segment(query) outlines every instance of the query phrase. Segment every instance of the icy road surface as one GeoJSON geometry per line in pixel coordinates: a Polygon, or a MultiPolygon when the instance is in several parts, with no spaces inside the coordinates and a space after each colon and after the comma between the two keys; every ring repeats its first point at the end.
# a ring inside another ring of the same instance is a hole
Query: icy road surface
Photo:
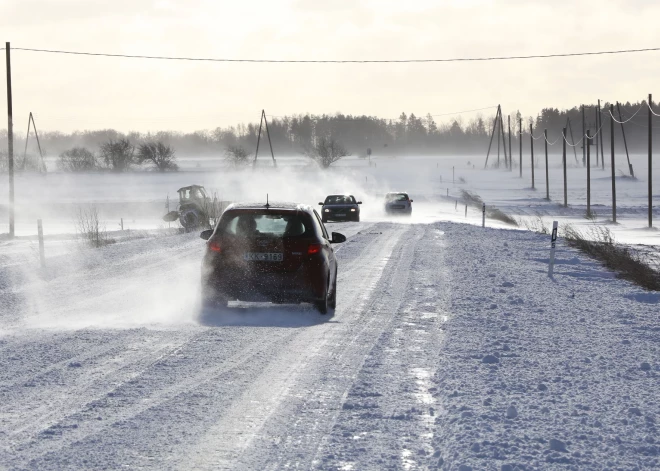
{"type": "Polygon", "coordinates": [[[38,274],[33,252],[23,257],[5,241],[0,248],[0,469],[230,469],[235,470],[318,469],[349,470],[412,469],[650,469],[658,465],[659,376],[658,295],[644,293],[568,248],[559,247],[555,281],[546,278],[548,236],[449,224],[370,223],[328,225],[349,237],[336,251],[340,263],[338,306],[334,316],[321,316],[307,306],[234,305],[229,313],[201,312],[196,306],[203,241],[193,234],[128,241],[99,250],[49,257],[47,270],[38,274]]]}

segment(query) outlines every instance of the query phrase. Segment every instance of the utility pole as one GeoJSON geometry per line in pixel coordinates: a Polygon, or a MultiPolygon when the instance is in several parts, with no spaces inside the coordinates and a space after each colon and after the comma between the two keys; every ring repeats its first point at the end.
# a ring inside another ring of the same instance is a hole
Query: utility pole
{"type": "Polygon", "coordinates": [[[533,130],[533,126],[530,122],[530,135],[531,157],[531,188],[535,190],[534,168],[534,145],[533,130]]]}
{"type": "Polygon", "coordinates": [[[581,104],[582,110],[582,140],[583,146],[582,144],[583,157],[582,162],[583,160],[583,166],[586,165],[586,149],[584,144],[584,140],[586,132],[585,111],[585,106],[581,104]]]}
{"type": "Polygon", "coordinates": [[[487,153],[487,156],[484,168],[487,168],[487,166],[492,145],[494,136],[496,131],[497,124],[500,112],[500,105],[498,105],[498,108],[495,119],[493,123],[493,129],[491,135],[489,146],[487,153]]]}
{"type": "MultiPolygon", "coordinates": [[[[596,167],[600,166],[599,165],[599,146],[598,137],[596,137],[595,143],[596,149],[595,147],[596,153],[596,167]]],[[[600,131],[599,124],[599,114],[598,109],[595,109],[595,116],[596,118],[595,125],[597,135],[600,131]]]]}
{"type": "Polygon", "coordinates": [[[566,139],[566,128],[563,128],[562,133],[562,154],[563,174],[563,178],[564,200],[564,207],[567,207],[567,176],[566,147],[567,144],[566,139]]]}
{"type": "Polygon", "coordinates": [[[587,217],[591,217],[591,213],[590,206],[591,208],[590,186],[591,168],[590,161],[591,157],[590,156],[590,152],[591,134],[590,130],[586,130],[586,140],[584,141],[586,146],[587,164],[587,217]]]}
{"type": "Polygon", "coordinates": [[[500,132],[502,128],[501,115],[501,111],[499,107],[498,108],[498,122],[499,130],[497,133],[497,167],[499,170],[500,164],[500,132]]]}
{"type": "Polygon", "coordinates": [[[550,201],[549,190],[549,173],[548,175],[549,170],[548,165],[548,148],[547,133],[547,129],[544,130],[544,131],[545,162],[546,187],[546,199],[550,201]]]}
{"type": "Polygon", "coordinates": [[[615,159],[614,136],[614,115],[613,117],[614,106],[610,103],[610,115],[611,117],[610,122],[611,144],[611,171],[612,193],[612,204],[613,218],[612,216],[613,223],[616,223],[616,194],[615,171],[615,159]]]}
{"type": "Polygon", "coordinates": [[[509,156],[508,167],[511,172],[512,169],[512,154],[511,133],[511,125],[510,114],[508,117],[508,131],[509,151],[509,156]]]}
{"type": "Polygon", "coordinates": [[[648,220],[649,228],[653,227],[652,226],[652,113],[652,96],[653,95],[649,94],[648,99],[648,105],[649,109],[648,118],[648,220]]]}
{"type": "Polygon", "coordinates": [[[8,164],[9,186],[9,237],[12,238],[15,236],[15,214],[14,171],[13,136],[13,116],[12,95],[11,72],[10,47],[10,42],[6,42],[6,66],[7,88],[8,131],[8,164]]]}
{"type": "Polygon", "coordinates": [[[618,101],[617,104],[617,109],[619,116],[620,125],[621,127],[624,144],[630,175],[634,178],[634,170],[632,165],[630,162],[629,155],[623,122],[622,113],[621,115],[620,105],[618,101]]]}
{"type": "Polygon", "coordinates": [[[519,175],[521,179],[522,177],[522,118],[519,118],[519,175]]]}
{"type": "Polygon", "coordinates": [[[600,131],[599,136],[600,143],[601,163],[603,171],[605,169],[604,156],[603,132],[602,114],[601,111],[600,98],[598,101],[598,107],[599,127],[600,131]]]}
{"type": "Polygon", "coordinates": [[[503,126],[503,118],[500,110],[500,128],[502,140],[503,149],[504,153],[505,164],[506,166],[507,158],[507,151],[506,140],[504,131],[503,126]]]}

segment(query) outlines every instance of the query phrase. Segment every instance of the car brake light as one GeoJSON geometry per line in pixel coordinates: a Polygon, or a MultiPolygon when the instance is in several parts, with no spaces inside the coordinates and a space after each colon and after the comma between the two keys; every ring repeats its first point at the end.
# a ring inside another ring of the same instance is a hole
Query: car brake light
{"type": "Polygon", "coordinates": [[[321,244],[310,244],[308,248],[308,255],[311,255],[319,253],[321,250],[321,244]]]}
{"type": "Polygon", "coordinates": [[[218,253],[221,252],[221,248],[217,241],[209,241],[208,246],[208,248],[210,251],[218,253]]]}

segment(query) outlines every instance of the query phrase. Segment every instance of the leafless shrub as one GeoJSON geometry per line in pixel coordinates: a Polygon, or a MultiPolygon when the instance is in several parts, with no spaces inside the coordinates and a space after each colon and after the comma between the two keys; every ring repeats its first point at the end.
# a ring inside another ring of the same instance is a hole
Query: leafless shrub
{"type": "Polygon", "coordinates": [[[96,156],[92,152],[85,148],[81,147],[75,147],[60,154],[57,164],[60,170],[68,172],[87,172],[96,170],[99,166],[96,156]]]}
{"type": "Polygon", "coordinates": [[[98,248],[115,242],[107,236],[105,226],[100,220],[98,210],[94,205],[87,207],[78,207],[75,218],[75,224],[76,230],[79,236],[85,243],[94,248],[98,248]]]}
{"type": "Polygon", "coordinates": [[[459,177],[458,179],[458,183],[462,184],[466,184],[467,182],[465,178],[463,177],[459,177]]]}
{"type": "Polygon", "coordinates": [[[249,154],[246,149],[239,145],[231,145],[226,148],[225,153],[225,159],[233,166],[237,168],[249,164],[249,154]]]}
{"type": "Polygon", "coordinates": [[[161,172],[178,170],[178,166],[175,161],[175,151],[171,146],[167,145],[160,141],[157,142],[153,141],[144,143],[139,146],[136,160],[139,164],[143,164],[146,162],[150,162],[161,172]]]}
{"type": "Polygon", "coordinates": [[[111,139],[100,146],[100,155],[107,167],[111,170],[117,172],[123,172],[129,170],[135,161],[135,148],[128,139],[120,139],[115,141],[111,139]]]}
{"type": "Polygon", "coordinates": [[[609,228],[602,226],[594,226],[584,233],[570,225],[565,225],[563,231],[564,236],[569,246],[575,247],[584,253],[603,263],[608,268],[616,272],[618,277],[628,280],[647,290],[660,291],[660,273],[652,268],[650,264],[645,258],[644,254],[627,246],[616,244],[613,236],[609,228]]]}
{"type": "Polygon", "coordinates": [[[541,215],[537,215],[533,219],[519,218],[516,225],[525,227],[528,231],[537,232],[543,234],[549,234],[550,232],[549,227],[545,223],[541,215]]]}
{"type": "Polygon", "coordinates": [[[318,163],[319,166],[324,169],[328,168],[331,164],[347,156],[351,155],[342,144],[341,144],[333,138],[320,137],[316,139],[316,142],[313,148],[307,150],[306,155],[318,163]]]}

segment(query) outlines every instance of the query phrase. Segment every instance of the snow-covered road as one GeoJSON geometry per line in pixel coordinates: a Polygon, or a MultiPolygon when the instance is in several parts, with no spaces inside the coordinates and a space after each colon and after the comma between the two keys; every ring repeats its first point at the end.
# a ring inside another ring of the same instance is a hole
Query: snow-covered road
{"type": "Polygon", "coordinates": [[[552,469],[549,464],[597,470],[600,458],[616,451],[612,465],[647,467],[658,463],[656,420],[660,420],[658,366],[658,295],[645,294],[564,246],[559,249],[555,283],[545,277],[547,236],[442,223],[429,224],[371,223],[328,224],[332,230],[344,232],[349,240],[336,249],[340,265],[338,307],[334,316],[321,316],[308,306],[233,305],[229,313],[202,312],[196,307],[203,242],[194,234],[140,239],[48,259],[48,269],[39,273],[32,257],[4,249],[0,265],[0,469],[342,469],[495,469],[516,462],[519,469],[552,469]],[[588,403],[601,400],[597,390],[616,396],[617,387],[624,391],[606,407],[588,403]],[[550,440],[560,440],[566,450],[550,450],[550,440]],[[520,417],[506,417],[512,404],[520,417]]]}
{"type": "MultiPolygon", "coordinates": [[[[23,284],[3,291],[3,301],[12,299],[12,308],[2,315],[0,387],[0,463],[10,468],[58,469],[102,466],[195,469],[323,468],[332,463],[337,421],[343,410],[342,421],[350,420],[353,395],[377,398],[402,385],[422,383],[432,374],[422,357],[436,344],[442,317],[434,300],[443,294],[435,280],[441,272],[422,282],[412,264],[426,263],[414,256],[423,244],[441,245],[440,232],[432,227],[384,223],[341,225],[350,240],[336,250],[340,264],[338,309],[332,317],[322,317],[308,307],[236,306],[226,315],[194,310],[198,269],[203,243],[193,236],[177,236],[118,244],[97,252],[87,252],[84,259],[50,261],[51,268],[42,277],[30,276],[21,265],[5,269],[23,284]],[[387,362],[385,375],[373,384],[356,381],[359,372],[375,346],[383,351],[378,360],[387,362]],[[434,291],[425,298],[424,316],[412,322],[392,321],[415,312],[418,290],[434,291]],[[403,337],[415,343],[412,352],[397,351],[403,337]],[[415,356],[421,356],[415,371],[408,371],[415,356]]],[[[408,407],[400,397],[388,405],[389,413],[403,417],[415,406],[428,408],[428,391],[411,391],[408,407]]],[[[408,446],[397,435],[385,434],[370,446],[386,447],[401,463],[408,462],[408,446]]],[[[419,447],[431,449],[427,437],[418,435],[419,447]]],[[[434,250],[434,257],[442,257],[442,250],[434,250]]]]}

